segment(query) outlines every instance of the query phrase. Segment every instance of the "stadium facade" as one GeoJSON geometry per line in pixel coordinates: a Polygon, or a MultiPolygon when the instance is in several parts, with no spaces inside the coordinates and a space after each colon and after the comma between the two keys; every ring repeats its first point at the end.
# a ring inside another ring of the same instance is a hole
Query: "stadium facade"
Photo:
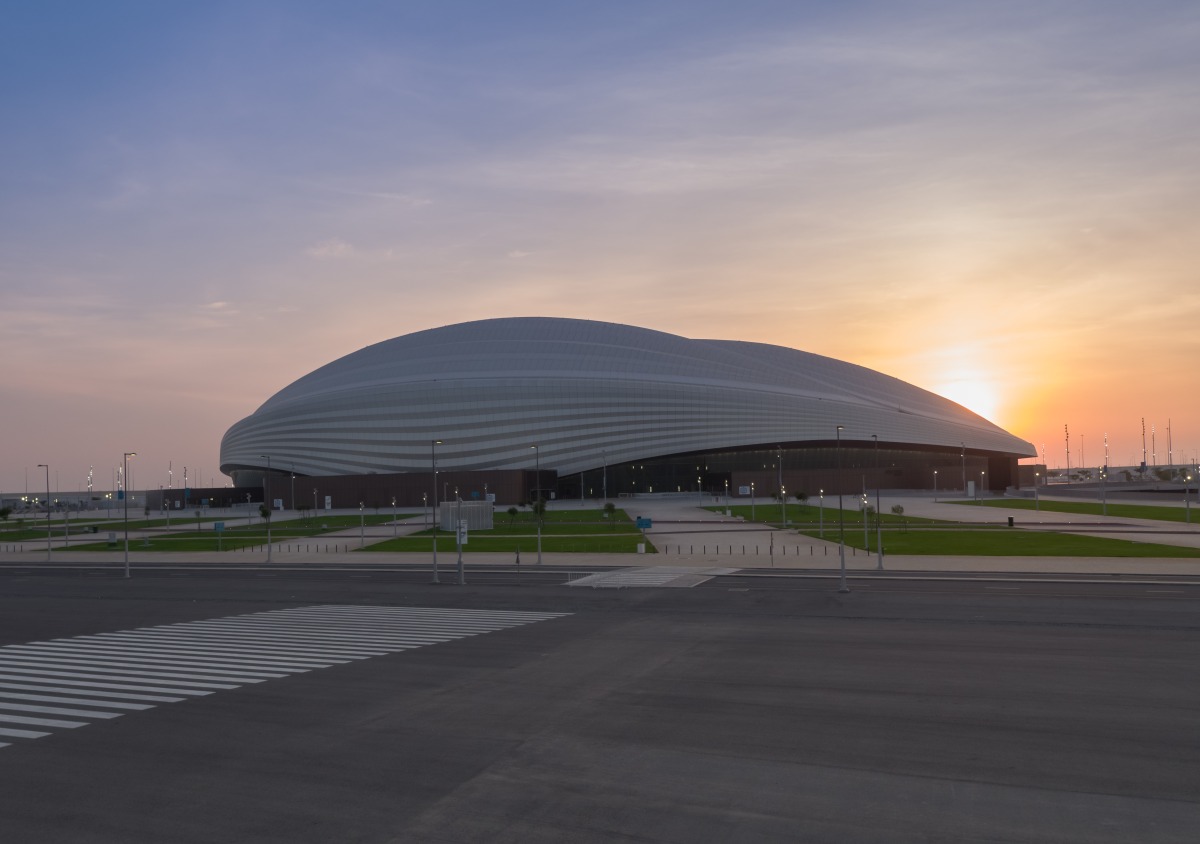
{"type": "Polygon", "coordinates": [[[1036,448],[950,400],[862,366],[784,347],[739,341],[695,340],[642,328],[587,320],[531,317],[483,320],[417,332],[372,345],[330,363],[287,386],[226,432],[221,445],[221,469],[240,487],[259,487],[270,464],[271,483],[294,498],[337,486],[340,498],[419,506],[423,495],[446,498],[453,484],[462,496],[495,493],[500,501],[527,500],[538,490],[568,498],[675,492],[734,497],[753,487],[757,496],[773,494],[781,484],[788,493],[854,492],[866,487],[964,489],[969,481],[994,490],[1017,484],[1017,460],[1036,456],[1036,448]],[[436,459],[440,489],[430,480],[436,459]]]}

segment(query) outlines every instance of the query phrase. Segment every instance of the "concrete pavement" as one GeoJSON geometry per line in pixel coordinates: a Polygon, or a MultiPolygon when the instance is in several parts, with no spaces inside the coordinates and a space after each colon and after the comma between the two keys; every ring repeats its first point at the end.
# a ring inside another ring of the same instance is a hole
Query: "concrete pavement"
{"type": "MultiPolygon", "coordinates": [[[[655,566],[765,568],[827,572],[839,568],[836,497],[826,497],[826,540],[809,537],[793,531],[745,521],[703,508],[725,503],[713,498],[686,497],[621,499],[614,502],[632,518],[650,518],[653,523],[645,535],[658,554],[543,554],[543,565],[578,568],[655,566]]],[[[971,523],[1005,524],[1012,515],[1018,529],[1053,529],[1069,523],[1075,532],[1094,524],[1097,536],[1200,548],[1200,526],[1148,520],[962,506],[951,497],[905,492],[881,496],[881,508],[887,513],[895,503],[904,506],[906,515],[971,523]]],[[[884,568],[889,571],[1111,574],[1200,576],[1200,559],[1085,557],[914,556],[884,555],[884,568]]],[[[363,532],[355,528],[311,540],[293,540],[274,543],[271,561],[277,565],[396,565],[429,562],[429,553],[360,552],[363,532]]],[[[131,532],[130,564],[189,563],[261,564],[267,560],[262,547],[222,553],[148,553],[135,550],[136,533],[131,532]]],[[[369,526],[364,532],[367,545],[427,528],[423,522],[408,520],[392,525],[369,526]]],[[[125,560],[123,551],[72,554],[63,549],[51,553],[51,562],[111,564],[125,560]]],[[[46,562],[45,550],[28,540],[22,552],[0,553],[0,563],[36,564],[46,562]]],[[[468,566],[512,566],[515,556],[507,553],[475,553],[467,549],[463,557],[468,566]]],[[[846,547],[846,570],[864,572],[876,570],[876,554],[846,547]]],[[[557,501],[550,508],[563,513],[581,507],[579,501],[557,501]]],[[[447,570],[455,564],[455,554],[440,553],[438,566],[447,570]]],[[[779,506],[760,499],[761,517],[779,506]]],[[[525,553],[522,567],[535,567],[533,555],[525,553]]],[[[593,509],[597,502],[587,501],[582,508],[593,509]]],[[[846,496],[847,510],[854,499],[846,496]]]]}

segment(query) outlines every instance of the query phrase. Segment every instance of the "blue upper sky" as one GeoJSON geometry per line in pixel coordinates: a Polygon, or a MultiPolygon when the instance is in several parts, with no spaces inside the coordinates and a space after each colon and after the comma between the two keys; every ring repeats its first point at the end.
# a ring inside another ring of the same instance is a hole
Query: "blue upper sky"
{"type": "Polygon", "coordinates": [[[1194,452],[1200,444],[1200,406],[1178,361],[1196,358],[1200,296],[1195,267],[1200,7],[1193,3],[434,2],[46,2],[8,3],[0,30],[0,329],[3,359],[39,363],[0,374],[9,435],[0,447],[0,491],[21,486],[24,466],[51,461],[73,477],[132,448],[174,461],[211,464],[223,429],[302,373],[374,341],[451,322],[501,315],[558,315],[633,323],[690,336],[773,342],[863,363],[962,401],[1040,447],[1067,423],[1134,442],[1139,416],[1174,424],[1194,452]],[[1145,407],[1112,409],[1111,396],[1140,385],[1145,407]],[[90,438],[72,433],[85,413],[90,438]]]}

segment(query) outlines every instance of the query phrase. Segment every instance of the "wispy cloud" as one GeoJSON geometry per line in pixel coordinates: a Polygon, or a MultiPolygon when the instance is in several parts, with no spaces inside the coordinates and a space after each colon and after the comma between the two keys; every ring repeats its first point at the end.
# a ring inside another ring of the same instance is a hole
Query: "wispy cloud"
{"type": "Polygon", "coordinates": [[[351,257],[356,254],[356,249],[352,244],[340,238],[332,238],[320,242],[311,246],[305,250],[309,256],[320,259],[339,259],[351,257]]]}

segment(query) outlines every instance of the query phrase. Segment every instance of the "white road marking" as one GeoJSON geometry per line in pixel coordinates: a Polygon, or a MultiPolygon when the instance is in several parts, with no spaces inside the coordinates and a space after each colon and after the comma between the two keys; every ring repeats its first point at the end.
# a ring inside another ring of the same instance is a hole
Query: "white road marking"
{"type": "MultiPolygon", "coordinates": [[[[561,613],[362,606],[313,606],[13,645],[0,647],[0,738],[34,739],[53,734],[52,729],[75,729],[92,721],[111,721],[125,714],[293,675],[559,617],[561,613]],[[43,727],[41,731],[5,725],[43,727]],[[40,717],[54,715],[87,720],[40,717]]],[[[15,744],[11,741],[0,741],[0,748],[15,744]]]]}

